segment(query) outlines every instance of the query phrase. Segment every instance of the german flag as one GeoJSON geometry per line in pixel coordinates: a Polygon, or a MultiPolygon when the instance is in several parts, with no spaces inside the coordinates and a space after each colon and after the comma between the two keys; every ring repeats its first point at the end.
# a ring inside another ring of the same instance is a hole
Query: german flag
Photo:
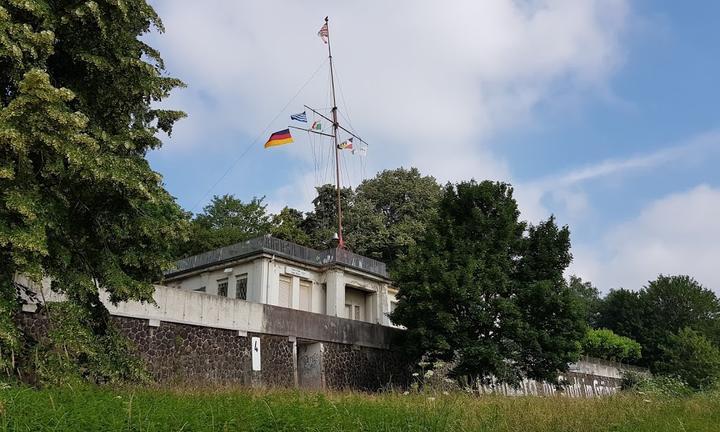
{"type": "Polygon", "coordinates": [[[286,129],[273,133],[263,147],[267,148],[287,144],[294,142],[289,130],[290,129],[286,129]]]}

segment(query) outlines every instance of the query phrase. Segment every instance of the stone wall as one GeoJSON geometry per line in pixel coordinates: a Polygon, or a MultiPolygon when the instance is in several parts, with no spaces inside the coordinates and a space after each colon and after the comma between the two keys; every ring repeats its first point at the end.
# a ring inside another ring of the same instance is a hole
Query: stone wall
{"type": "Polygon", "coordinates": [[[122,317],[112,317],[114,321],[122,333],[126,335],[135,345],[148,370],[158,382],[165,383],[234,384],[274,387],[292,387],[295,383],[293,344],[287,337],[257,334],[239,335],[238,331],[173,323],[161,322],[158,327],[150,326],[147,320],[122,317]],[[261,355],[261,371],[252,371],[251,348],[252,336],[260,337],[261,355]]]}
{"type": "Polygon", "coordinates": [[[195,326],[165,322],[159,323],[159,327],[149,326],[147,320],[122,317],[112,317],[119,330],[133,342],[139,355],[143,360],[148,370],[157,381],[167,383],[188,382],[205,383],[232,383],[251,384],[250,342],[248,338],[239,336],[237,332],[229,330],[195,326]]]}
{"type": "Polygon", "coordinates": [[[402,358],[401,354],[396,351],[367,348],[335,343],[324,343],[323,363],[326,388],[334,389],[357,389],[369,391],[374,391],[392,386],[404,387],[408,383],[410,374],[408,362],[402,358]]]}
{"type": "MultiPolygon", "coordinates": [[[[407,373],[403,374],[403,362],[395,351],[333,343],[303,341],[299,344],[296,338],[258,333],[246,333],[225,329],[118,316],[111,316],[112,320],[117,329],[131,341],[147,370],[159,384],[233,384],[258,387],[293,387],[299,385],[309,388],[376,390],[386,386],[392,382],[399,383],[407,378],[407,373]],[[260,337],[261,371],[252,371],[252,337],[260,337]],[[298,356],[308,346],[314,347],[310,355],[298,356]]],[[[23,313],[17,318],[25,333],[33,339],[41,339],[47,330],[47,321],[41,313],[23,313]]]]}

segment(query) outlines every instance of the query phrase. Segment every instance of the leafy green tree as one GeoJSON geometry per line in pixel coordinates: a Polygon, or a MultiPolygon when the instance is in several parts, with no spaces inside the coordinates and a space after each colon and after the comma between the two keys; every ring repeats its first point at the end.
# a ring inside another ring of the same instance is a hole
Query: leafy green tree
{"type": "Polygon", "coordinates": [[[634,363],[641,358],[642,347],[639,343],[627,337],[615,334],[612,330],[604,329],[589,329],[585,337],[582,342],[582,352],[586,355],[613,361],[621,362],[634,363]]]}
{"type": "Polygon", "coordinates": [[[253,197],[250,202],[246,203],[232,195],[214,196],[209,204],[203,208],[203,212],[195,217],[191,224],[191,233],[189,238],[180,248],[177,256],[187,256],[197,254],[239,242],[266,234],[270,231],[272,225],[264,203],[264,197],[259,198],[253,197]]]}
{"type": "Polygon", "coordinates": [[[516,336],[522,348],[522,353],[518,360],[523,375],[553,380],[558,370],[565,370],[568,364],[578,358],[580,351],[579,342],[585,333],[586,325],[583,306],[567,285],[563,275],[572,260],[569,230],[567,226],[559,228],[552,215],[547,221],[528,226],[526,235],[522,238],[514,258],[516,267],[512,275],[514,282],[514,291],[511,296],[522,315],[518,332],[516,336]]]}
{"type": "Polygon", "coordinates": [[[646,321],[644,328],[647,341],[659,340],[669,333],[676,333],[683,328],[688,327],[699,332],[717,345],[720,341],[720,301],[713,291],[704,287],[694,279],[688,276],[667,276],[661,275],[655,280],[650,282],[647,287],[641,290],[639,295],[644,307],[643,316],[646,321]]]}
{"type": "Polygon", "coordinates": [[[665,360],[663,347],[669,345],[671,336],[686,327],[698,332],[717,346],[720,332],[720,302],[714,293],[700,284],[689,276],[660,276],[636,293],[625,290],[612,291],[603,302],[598,324],[608,328],[619,334],[633,338],[643,346],[643,358],[640,363],[654,369],[656,364],[665,360]]]}
{"type": "Polygon", "coordinates": [[[604,299],[602,299],[598,307],[596,327],[609,329],[619,335],[627,336],[633,339],[637,340],[644,325],[642,313],[641,312],[642,308],[639,293],[621,288],[609,292],[604,299]]]}
{"type": "Polygon", "coordinates": [[[386,170],[379,173],[373,178],[364,181],[357,187],[355,204],[350,211],[353,223],[348,225],[348,237],[358,238],[364,240],[354,242],[354,248],[358,253],[379,259],[387,263],[392,267],[395,260],[407,253],[409,247],[415,244],[416,239],[423,236],[427,225],[436,211],[442,189],[433,177],[422,175],[417,168],[399,168],[394,170],[386,170]]]}
{"type": "Polygon", "coordinates": [[[399,304],[392,316],[393,321],[407,327],[407,349],[418,357],[424,355],[433,360],[453,361],[455,374],[481,378],[493,375],[503,381],[514,383],[525,377],[556,381],[558,370],[566,370],[568,362],[578,358],[579,342],[585,331],[581,307],[563,280],[562,273],[570,262],[568,228],[558,228],[553,218],[535,227],[529,227],[519,220],[519,212],[509,184],[471,181],[447,186],[440,200],[437,212],[428,226],[427,231],[398,263],[394,276],[399,288],[399,304]]]}
{"type": "Polygon", "coordinates": [[[160,175],[151,170],[144,154],[162,145],[157,132],[170,133],[174,124],[184,113],[154,108],[153,103],[166,97],[173,88],[183,85],[179,80],[166,76],[160,54],[139,38],[153,27],[163,30],[157,14],[144,0],[106,1],[77,1],[61,0],[50,2],[1,0],[0,5],[0,217],[0,359],[6,360],[8,351],[17,348],[19,334],[10,321],[18,303],[18,287],[13,281],[16,274],[24,274],[37,281],[42,277],[51,277],[53,289],[66,294],[72,302],[90,312],[85,322],[97,335],[107,331],[107,313],[99,299],[98,287],[108,290],[112,302],[152,299],[153,282],[171,262],[171,243],[185,231],[183,213],[163,187],[160,175]]]}
{"type": "MultiPolygon", "coordinates": [[[[313,200],[314,210],[308,213],[302,227],[310,237],[312,247],[319,249],[328,249],[337,247],[337,240],[334,239],[337,232],[337,191],[334,185],[327,184],[316,188],[317,192],[317,197],[313,200]]],[[[345,220],[347,213],[354,203],[355,195],[354,191],[350,188],[341,188],[341,204],[344,215],[343,220],[345,220]]]]}
{"type": "Polygon", "coordinates": [[[571,275],[568,281],[568,285],[571,291],[575,293],[576,296],[582,305],[585,311],[586,321],[591,328],[597,326],[597,323],[601,301],[599,290],[589,282],[584,282],[579,276],[571,275]]]}
{"type": "Polygon", "coordinates": [[[671,335],[665,345],[661,347],[663,359],[656,364],[655,370],[660,373],[678,377],[698,391],[710,387],[720,381],[720,349],[703,335],[689,327],[685,327],[675,334],[671,335]]]}
{"type": "Polygon", "coordinates": [[[310,246],[311,242],[310,237],[302,228],[304,221],[304,214],[300,211],[286,206],[277,214],[272,216],[270,234],[277,238],[293,242],[305,246],[310,246]]]}
{"type": "Polygon", "coordinates": [[[388,243],[388,237],[389,235],[384,216],[378,212],[370,201],[356,199],[344,218],[344,224],[345,240],[348,247],[353,252],[372,258],[386,262],[383,253],[388,243]]]}

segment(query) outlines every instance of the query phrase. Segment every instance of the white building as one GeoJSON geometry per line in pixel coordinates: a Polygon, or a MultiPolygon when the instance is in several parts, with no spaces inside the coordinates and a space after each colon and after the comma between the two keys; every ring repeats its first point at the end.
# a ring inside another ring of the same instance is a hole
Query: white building
{"type": "Polygon", "coordinates": [[[164,284],[170,287],[243,300],[384,325],[392,325],[387,315],[394,308],[397,290],[392,286],[384,263],[341,249],[320,251],[268,236],[263,236],[177,261],[176,268],[165,274],[164,284]]]}

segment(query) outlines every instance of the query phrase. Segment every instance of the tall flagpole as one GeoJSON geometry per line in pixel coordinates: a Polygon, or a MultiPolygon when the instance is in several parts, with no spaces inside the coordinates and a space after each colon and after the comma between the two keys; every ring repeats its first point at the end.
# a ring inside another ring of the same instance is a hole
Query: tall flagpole
{"type": "Polygon", "coordinates": [[[333,132],[333,136],[335,151],[336,179],[337,207],[339,248],[345,248],[345,245],[343,237],[342,220],[341,193],[340,184],[339,159],[338,134],[339,125],[337,118],[337,107],[334,83],[334,75],[330,41],[329,22],[329,18],[326,16],[325,21],[328,31],[327,40],[331,81],[333,104],[332,110],[333,132]]]}

